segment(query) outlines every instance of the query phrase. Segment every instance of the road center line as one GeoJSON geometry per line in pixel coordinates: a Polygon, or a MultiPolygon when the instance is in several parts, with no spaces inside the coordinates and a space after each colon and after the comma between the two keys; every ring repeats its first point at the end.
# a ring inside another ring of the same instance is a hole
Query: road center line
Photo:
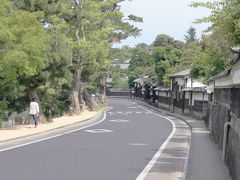
{"type": "MultiPolygon", "coordinates": [[[[154,114],[158,116],[168,120],[172,125],[173,128],[171,133],[168,137],[160,147],[154,156],[151,160],[138,176],[136,179],[137,180],[144,180],[144,179],[148,174],[161,155],[163,151],[166,147],[169,142],[175,133],[176,129],[176,126],[174,122],[170,119],[161,115],[154,113],[154,114]]],[[[141,108],[148,112],[149,112],[153,113],[153,112],[139,105],[137,105],[141,108]]]]}
{"type": "Polygon", "coordinates": [[[129,120],[119,119],[115,119],[117,120],[108,120],[111,122],[121,123],[124,122],[129,122],[129,120]]]}
{"type": "Polygon", "coordinates": [[[85,132],[93,133],[97,134],[102,133],[106,133],[113,132],[113,130],[105,129],[93,129],[89,130],[85,130],[85,132]]]}

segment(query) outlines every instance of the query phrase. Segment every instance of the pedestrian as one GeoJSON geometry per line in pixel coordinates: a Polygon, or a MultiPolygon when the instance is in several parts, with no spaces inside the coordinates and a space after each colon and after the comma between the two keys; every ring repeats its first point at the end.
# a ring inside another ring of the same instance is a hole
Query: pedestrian
{"type": "Polygon", "coordinates": [[[30,113],[29,111],[30,117],[30,127],[31,129],[33,122],[35,127],[35,129],[38,125],[38,120],[39,110],[39,106],[36,100],[36,98],[32,98],[34,99],[30,102],[30,113]]]}

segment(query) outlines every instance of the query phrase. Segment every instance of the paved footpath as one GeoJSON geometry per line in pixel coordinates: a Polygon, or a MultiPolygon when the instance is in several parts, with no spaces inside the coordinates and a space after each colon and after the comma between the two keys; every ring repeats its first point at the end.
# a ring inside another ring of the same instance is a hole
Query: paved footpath
{"type": "Polygon", "coordinates": [[[29,128],[29,125],[19,125],[9,128],[4,129],[0,129],[0,143],[7,142],[7,141],[16,139],[46,132],[50,131],[54,129],[62,128],[67,126],[81,122],[92,119],[94,117],[98,114],[98,113],[99,112],[86,110],[82,112],[81,115],[75,116],[65,116],[53,119],[53,122],[48,123],[44,124],[38,124],[40,125],[36,128],[29,128]]]}
{"type": "Polygon", "coordinates": [[[184,177],[181,179],[186,180],[230,180],[229,174],[227,169],[224,163],[221,159],[221,152],[217,146],[212,140],[210,136],[210,131],[206,129],[204,121],[198,120],[191,117],[185,116],[167,111],[154,107],[142,101],[136,101],[141,104],[154,109],[164,114],[170,115],[181,119],[189,124],[192,130],[191,135],[191,143],[188,158],[188,162],[185,168],[184,177]]]}

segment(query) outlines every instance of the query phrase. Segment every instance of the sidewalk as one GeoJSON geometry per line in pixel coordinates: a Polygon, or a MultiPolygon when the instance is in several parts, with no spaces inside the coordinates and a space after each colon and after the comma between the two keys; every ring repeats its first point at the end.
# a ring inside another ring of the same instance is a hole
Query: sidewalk
{"type": "Polygon", "coordinates": [[[76,116],[65,116],[53,119],[53,122],[48,123],[44,124],[38,124],[40,125],[36,128],[29,128],[29,125],[17,125],[13,127],[5,129],[0,129],[0,143],[5,142],[19,138],[28,136],[38,134],[60,128],[74,124],[88,120],[89,120],[97,116],[98,112],[96,111],[92,111],[84,110],[80,115],[76,116]]]}
{"type": "Polygon", "coordinates": [[[160,109],[153,106],[144,102],[137,100],[137,102],[143,105],[153,109],[162,113],[168,115],[175,117],[184,121],[190,125],[191,129],[191,141],[189,154],[187,159],[188,163],[187,163],[183,173],[184,173],[183,180],[230,180],[229,174],[227,169],[224,163],[221,159],[221,152],[217,146],[212,140],[210,136],[210,131],[206,129],[204,121],[198,120],[191,117],[185,116],[179,115],[181,114],[172,113],[166,110],[160,109]]]}

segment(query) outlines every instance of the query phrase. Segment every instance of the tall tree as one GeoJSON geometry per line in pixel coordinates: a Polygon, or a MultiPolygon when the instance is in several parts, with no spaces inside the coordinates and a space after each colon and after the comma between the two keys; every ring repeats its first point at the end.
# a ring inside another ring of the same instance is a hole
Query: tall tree
{"type": "Polygon", "coordinates": [[[192,69],[191,74],[194,78],[198,78],[204,81],[207,81],[210,77],[215,75],[219,73],[225,69],[228,65],[229,61],[228,63],[227,59],[232,56],[228,47],[230,46],[226,40],[225,37],[215,32],[214,33],[210,35],[207,37],[203,37],[204,39],[200,41],[201,42],[201,51],[199,48],[198,54],[196,51],[192,57],[192,69]]]}
{"type": "Polygon", "coordinates": [[[180,60],[182,56],[182,51],[176,48],[172,47],[158,47],[153,50],[153,56],[155,63],[155,71],[157,75],[158,79],[158,82],[162,85],[169,85],[169,80],[168,76],[173,73],[181,69],[180,66],[180,60]]]}
{"type": "Polygon", "coordinates": [[[47,76],[41,72],[47,67],[46,51],[48,46],[49,40],[49,36],[46,32],[41,24],[37,19],[42,18],[42,13],[31,13],[22,11],[18,11],[14,13],[15,14],[0,17],[0,24],[1,28],[0,33],[0,39],[2,46],[3,51],[0,52],[0,74],[2,87],[5,93],[4,97],[13,102],[25,92],[30,96],[28,97],[33,97],[34,95],[35,86],[41,84],[46,77],[47,76]],[[12,87],[12,92],[7,90],[12,87]]]}
{"type": "Polygon", "coordinates": [[[186,34],[185,37],[186,43],[197,42],[196,28],[195,30],[195,28],[191,26],[188,30],[187,32],[187,36],[186,34]]]}
{"type": "Polygon", "coordinates": [[[159,34],[155,39],[153,43],[154,46],[156,47],[156,46],[160,47],[169,46],[173,45],[174,40],[175,39],[165,34],[159,34]]]}
{"type": "MultiPolygon", "coordinates": [[[[37,96],[37,91],[39,87],[50,81],[53,82],[57,82],[62,85],[65,74],[69,71],[69,67],[71,64],[71,58],[72,54],[70,44],[58,30],[53,27],[44,28],[45,20],[44,22],[45,16],[44,12],[31,12],[28,8],[28,6],[22,6],[25,4],[15,4],[14,2],[10,4],[12,13],[0,17],[1,25],[2,26],[0,34],[2,34],[0,38],[4,42],[2,48],[6,49],[0,53],[0,60],[3,70],[0,76],[5,77],[1,82],[4,93],[5,92],[4,96],[10,103],[8,104],[19,111],[23,110],[27,104],[27,99],[22,97],[26,96],[30,99],[37,96]],[[8,93],[9,88],[13,89],[12,93],[8,93]],[[10,38],[3,37],[8,34],[10,38]],[[19,8],[24,9],[20,11],[19,8]],[[11,82],[9,86],[9,81],[11,82]]],[[[19,3],[22,1],[16,1],[19,3]]],[[[66,79],[65,83],[67,83],[66,79]]]]}
{"type": "Polygon", "coordinates": [[[0,79],[7,79],[13,81],[10,85],[2,81],[0,83],[4,84],[3,89],[5,89],[6,96],[9,96],[7,89],[11,89],[11,85],[17,92],[10,95],[13,100],[17,98],[13,95],[20,96],[25,96],[21,92],[26,92],[31,97],[36,95],[36,90],[45,86],[49,89],[61,89],[64,84],[70,84],[66,76],[71,65],[74,76],[74,90],[75,98],[73,98],[74,103],[77,107],[76,112],[80,112],[78,97],[82,101],[82,94],[80,86],[83,80],[100,81],[104,78],[109,64],[109,50],[112,44],[112,38],[124,39],[130,36],[138,36],[141,31],[129,23],[129,21],[135,21],[142,22],[141,18],[131,15],[126,20],[121,10],[119,4],[123,0],[102,0],[98,1],[90,0],[72,0],[68,1],[64,0],[11,0],[13,1],[3,0],[0,6],[0,17],[1,25],[0,35],[1,47],[0,60],[1,66],[0,79]],[[20,65],[11,71],[7,71],[12,63],[15,66],[20,65]],[[89,73],[91,68],[94,63],[95,70],[93,74],[89,73]]]}
{"type": "Polygon", "coordinates": [[[164,34],[161,34],[157,35],[157,36],[154,41],[153,44],[154,47],[164,47],[168,46],[173,47],[179,49],[183,49],[184,47],[184,42],[178,40],[174,40],[174,38],[168,35],[164,34]]]}

